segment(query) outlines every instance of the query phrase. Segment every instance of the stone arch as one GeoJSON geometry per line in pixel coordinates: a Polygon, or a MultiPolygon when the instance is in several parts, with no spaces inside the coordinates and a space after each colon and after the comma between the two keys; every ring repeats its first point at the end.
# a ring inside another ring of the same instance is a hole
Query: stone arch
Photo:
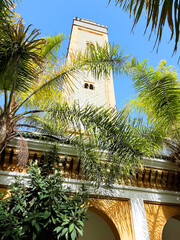
{"type": "Polygon", "coordinates": [[[115,227],[115,231],[112,229],[116,237],[115,239],[128,240],[134,240],[132,224],[131,213],[131,208],[130,203],[128,200],[124,199],[112,199],[108,198],[106,199],[102,198],[98,198],[94,197],[96,198],[91,198],[89,201],[89,208],[90,206],[92,211],[94,210],[98,214],[104,214],[103,216],[106,218],[109,224],[115,227]],[[108,218],[105,217],[106,215],[108,218]]]}
{"type": "Polygon", "coordinates": [[[162,240],[163,230],[168,220],[168,219],[172,218],[176,216],[176,219],[180,214],[180,205],[175,205],[152,203],[145,203],[146,216],[147,220],[150,238],[150,240],[162,240]]]}
{"type": "Polygon", "coordinates": [[[113,222],[109,217],[110,216],[108,216],[102,211],[97,208],[93,207],[89,207],[89,209],[92,213],[93,212],[102,218],[107,224],[111,230],[114,236],[115,240],[120,240],[120,237],[116,227],[115,226],[113,222]]]}
{"type": "Polygon", "coordinates": [[[84,232],[84,236],[79,238],[79,240],[89,240],[93,239],[98,240],[120,240],[119,234],[114,224],[110,218],[102,211],[97,208],[91,206],[91,207],[88,208],[87,218],[88,218],[87,222],[85,223],[84,232]]]}

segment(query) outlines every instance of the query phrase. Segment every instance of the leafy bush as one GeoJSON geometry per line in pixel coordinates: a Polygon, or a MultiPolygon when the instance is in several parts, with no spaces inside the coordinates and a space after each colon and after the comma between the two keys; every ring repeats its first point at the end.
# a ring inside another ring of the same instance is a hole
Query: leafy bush
{"type": "Polygon", "coordinates": [[[62,177],[59,170],[54,170],[52,163],[50,169],[46,172],[44,167],[39,168],[37,164],[32,164],[29,169],[30,179],[28,183],[28,187],[24,186],[22,179],[16,179],[15,183],[11,185],[9,189],[12,196],[2,195],[0,201],[0,239],[7,240],[31,239],[35,240],[48,239],[59,239],[66,240],[64,239],[74,240],[78,238],[78,236],[83,234],[83,228],[86,217],[87,206],[85,200],[87,197],[87,193],[83,186],[80,192],[72,193],[70,188],[64,187],[62,177]]]}

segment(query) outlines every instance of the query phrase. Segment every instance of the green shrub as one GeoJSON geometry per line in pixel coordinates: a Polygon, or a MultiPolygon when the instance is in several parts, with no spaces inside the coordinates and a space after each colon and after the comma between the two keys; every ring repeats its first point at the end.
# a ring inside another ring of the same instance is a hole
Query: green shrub
{"type": "Polygon", "coordinates": [[[83,234],[84,222],[86,218],[87,205],[86,203],[87,193],[83,186],[79,191],[72,193],[71,189],[63,186],[63,180],[60,171],[54,168],[52,163],[49,170],[46,172],[44,167],[39,168],[36,163],[30,166],[28,173],[30,174],[29,181],[27,186],[24,185],[22,179],[16,179],[15,183],[12,184],[9,189],[12,195],[8,197],[2,194],[0,201],[0,239],[6,240],[29,239],[39,239],[37,240],[46,239],[50,240],[59,239],[64,239],[74,240],[78,238],[78,236],[83,234]]]}

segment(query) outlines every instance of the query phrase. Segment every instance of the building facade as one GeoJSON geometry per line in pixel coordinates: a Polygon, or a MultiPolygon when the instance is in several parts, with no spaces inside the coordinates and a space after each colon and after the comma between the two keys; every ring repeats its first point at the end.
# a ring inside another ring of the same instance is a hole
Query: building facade
{"type": "MultiPolygon", "coordinates": [[[[180,209],[180,172],[176,164],[171,162],[167,159],[144,159],[144,168],[137,173],[134,177],[129,179],[121,185],[115,185],[110,189],[101,188],[96,192],[89,186],[90,195],[88,220],[85,226],[85,233],[83,240],[158,240],[178,240],[180,235],[179,231],[180,209]]],[[[5,191],[10,184],[14,181],[15,176],[23,176],[25,181],[29,179],[25,169],[21,168],[17,165],[17,140],[13,140],[1,155],[0,160],[0,192],[5,191]]],[[[75,190],[80,187],[85,180],[82,174],[82,169],[74,148],[68,144],[61,144],[60,158],[66,158],[66,164],[61,167],[64,172],[65,181],[64,184],[75,190]]],[[[52,149],[53,144],[33,137],[32,135],[27,135],[26,139],[28,143],[30,161],[42,161],[45,152],[52,149]]]]}
{"type": "MultiPolygon", "coordinates": [[[[150,159],[144,158],[144,168],[138,171],[136,175],[128,179],[121,185],[113,185],[111,189],[106,189],[102,187],[95,193],[90,183],[86,182],[82,174],[81,164],[74,149],[70,144],[61,144],[60,158],[66,158],[66,162],[62,167],[64,174],[65,180],[64,184],[71,187],[74,191],[85,181],[89,188],[90,194],[88,220],[85,226],[84,237],[79,238],[85,240],[176,240],[180,239],[180,170],[176,163],[172,163],[168,158],[164,158],[150,159]]],[[[113,81],[113,77],[107,78],[96,79],[86,72],[76,78],[79,80],[74,89],[68,93],[67,97],[70,102],[77,101],[83,106],[88,103],[100,106],[106,106],[115,107],[115,101],[113,81]]],[[[83,19],[74,18],[68,51],[68,55],[74,51],[85,50],[87,44],[96,44],[96,42],[103,45],[108,42],[108,36],[107,27],[101,26],[95,22],[83,19]]],[[[29,179],[25,169],[21,168],[17,165],[17,140],[15,138],[3,152],[0,157],[0,191],[6,190],[7,186],[13,182],[15,176],[19,175],[23,176],[25,181],[29,179]]],[[[28,143],[29,153],[29,160],[33,161],[37,160],[42,161],[44,152],[50,150],[53,144],[39,139],[27,134],[25,137],[28,143]]]]}

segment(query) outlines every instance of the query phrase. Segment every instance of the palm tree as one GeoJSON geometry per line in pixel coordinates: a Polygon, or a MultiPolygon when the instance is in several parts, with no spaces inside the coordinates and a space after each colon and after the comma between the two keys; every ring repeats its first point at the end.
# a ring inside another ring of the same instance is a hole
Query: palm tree
{"type": "MultiPolygon", "coordinates": [[[[35,130],[41,135],[60,140],[64,137],[76,147],[78,152],[79,158],[83,160],[83,170],[85,175],[91,180],[95,180],[97,185],[103,181],[110,184],[127,176],[136,170],[135,166],[138,166],[142,156],[152,154],[152,149],[156,149],[157,145],[153,141],[153,136],[150,130],[142,126],[140,122],[131,122],[123,110],[119,112],[115,109],[110,109],[98,108],[91,106],[87,106],[83,109],[76,105],[70,106],[62,102],[62,87],[63,83],[71,85],[71,79],[83,70],[92,72],[95,77],[99,77],[103,74],[108,75],[112,72],[118,74],[122,72],[126,62],[126,58],[118,51],[118,47],[106,45],[102,48],[97,44],[95,47],[89,46],[84,54],[82,52],[70,55],[70,61],[66,62],[57,58],[57,52],[60,48],[65,36],[61,34],[38,39],[39,32],[36,28],[30,33],[28,33],[30,26],[26,29],[21,21],[13,24],[9,21],[6,25],[2,25],[0,33],[0,93],[3,98],[0,108],[0,153],[12,139],[17,136],[22,136],[23,132],[35,130]]],[[[27,163],[23,159],[22,164],[27,163]]]]}
{"type": "Polygon", "coordinates": [[[70,81],[76,72],[84,68],[93,72],[98,76],[104,72],[106,74],[110,74],[111,69],[116,71],[121,69],[121,66],[124,61],[122,55],[117,53],[117,48],[114,47],[109,50],[107,45],[103,48],[97,46],[96,50],[92,49],[87,50],[84,54],[80,53],[71,57],[71,61],[60,65],[56,61],[55,52],[59,49],[64,38],[64,35],[58,35],[54,37],[51,37],[36,39],[39,34],[38,30],[34,29],[31,33],[27,35],[30,25],[26,30],[21,20],[14,25],[8,24],[1,29],[0,34],[0,92],[4,99],[1,103],[0,114],[0,153],[7,144],[11,140],[22,132],[17,128],[24,126],[22,123],[23,118],[25,120],[28,114],[39,113],[46,111],[42,104],[47,105],[47,99],[45,98],[45,94],[49,96],[53,94],[52,99],[59,95],[62,90],[62,83],[70,81]],[[28,106],[29,110],[21,111],[19,110],[24,106],[28,106]]]}
{"type": "Polygon", "coordinates": [[[134,166],[139,164],[142,154],[149,154],[154,147],[150,139],[141,137],[138,126],[131,123],[123,111],[118,112],[116,109],[107,109],[88,106],[83,109],[76,105],[70,107],[66,103],[62,103],[61,95],[63,82],[71,84],[71,78],[77,76],[76,73],[82,70],[91,71],[97,78],[103,74],[120,73],[127,58],[122,57],[122,53],[118,54],[118,48],[114,46],[110,47],[108,45],[101,47],[98,45],[94,48],[89,47],[84,54],[80,53],[71,55],[71,60],[67,63],[63,63],[61,58],[57,63],[56,52],[60,47],[65,37],[61,34],[54,37],[35,39],[39,34],[37,28],[27,35],[30,27],[26,29],[21,21],[13,25],[7,24],[0,33],[1,40],[0,45],[0,92],[3,99],[0,110],[0,151],[2,152],[5,147],[14,137],[19,136],[28,129],[34,129],[41,135],[45,135],[60,141],[64,137],[74,145],[76,146],[80,157],[83,161],[83,170],[87,177],[92,180],[96,179],[97,185],[103,180],[108,184],[113,183],[117,178],[121,179],[125,176],[134,171],[134,166]],[[74,133],[81,132],[83,126],[83,133],[78,136],[74,133]],[[102,162],[102,157],[107,160],[102,162]],[[72,129],[71,133],[67,130],[72,129]]]}
{"type": "Polygon", "coordinates": [[[14,26],[7,23],[0,31],[0,40],[1,38],[0,47],[0,85],[1,95],[4,95],[4,99],[0,111],[0,146],[2,151],[7,142],[8,142],[12,139],[15,134],[16,130],[16,117],[15,115],[18,109],[17,104],[20,104],[17,102],[18,92],[26,92],[29,87],[33,84],[34,80],[39,74],[42,68],[43,62],[43,57],[40,51],[41,45],[45,44],[45,40],[41,39],[35,40],[39,33],[37,29],[33,30],[27,38],[27,34],[29,27],[26,30],[21,20],[16,25],[14,29],[14,26]]]}
{"type": "Polygon", "coordinates": [[[128,105],[128,109],[135,110],[141,115],[146,117],[148,123],[154,130],[154,138],[160,146],[161,152],[166,148],[173,160],[179,161],[180,147],[180,85],[178,79],[178,75],[171,66],[167,67],[165,61],[161,61],[157,68],[149,67],[147,65],[147,61],[138,64],[131,72],[132,81],[137,92],[137,97],[131,101],[128,105]]]}
{"type": "MultiPolygon", "coordinates": [[[[163,34],[163,29],[166,22],[167,21],[169,28],[171,33],[170,40],[175,39],[174,48],[174,52],[178,51],[177,50],[179,39],[179,32],[180,24],[179,15],[180,13],[179,4],[177,0],[169,1],[164,0],[162,1],[157,0],[153,1],[141,0],[140,1],[134,0],[114,0],[114,1],[116,5],[120,7],[125,11],[130,13],[130,17],[132,16],[134,17],[134,21],[133,28],[138,22],[141,16],[145,13],[146,13],[146,19],[145,34],[148,27],[149,29],[150,27],[150,36],[156,29],[157,31],[155,45],[157,44],[159,45],[161,41],[163,34]]],[[[113,1],[113,0],[109,0],[109,3],[113,1]]]]}
{"type": "Polygon", "coordinates": [[[65,140],[75,147],[77,155],[82,166],[84,176],[89,180],[93,181],[97,188],[103,181],[106,185],[110,185],[115,182],[121,183],[123,179],[125,179],[131,175],[134,175],[142,162],[142,156],[151,156],[156,153],[160,146],[154,140],[154,133],[152,129],[146,127],[140,122],[131,121],[131,120],[124,110],[118,111],[115,109],[104,109],[104,107],[98,107],[87,105],[83,108],[82,108],[76,104],[69,106],[65,103],[50,102],[50,105],[43,117],[43,118],[37,114],[33,114],[26,118],[28,122],[29,127],[33,126],[37,129],[39,133],[53,138],[60,141],[65,140]]]}

